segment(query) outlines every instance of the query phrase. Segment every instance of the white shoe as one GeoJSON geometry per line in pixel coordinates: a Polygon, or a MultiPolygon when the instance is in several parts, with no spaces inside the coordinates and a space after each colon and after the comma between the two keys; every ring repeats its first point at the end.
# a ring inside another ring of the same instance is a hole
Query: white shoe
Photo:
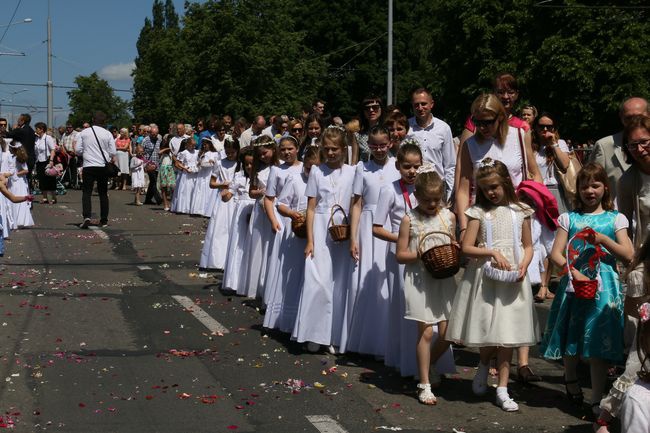
{"type": "Polygon", "coordinates": [[[505,398],[500,397],[497,393],[496,400],[496,404],[501,407],[503,411],[509,412],[519,411],[519,407],[517,403],[507,394],[506,393],[505,398]]]}
{"type": "Polygon", "coordinates": [[[206,272],[202,272],[198,274],[198,277],[201,278],[208,278],[208,273],[206,272]]]}
{"type": "Polygon", "coordinates": [[[340,353],[336,347],[332,345],[330,345],[328,349],[329,353],[333,355],[336,355],[340,353]]]}
{"type": "Polygon", "coordinates": [[[424,384],[420,383],[417,385],[418,391],[418,399],[420,403],[427,405],[437,405],[437,399],[431,390],[431,385],[427,383],[428,384],[424,384]]]}

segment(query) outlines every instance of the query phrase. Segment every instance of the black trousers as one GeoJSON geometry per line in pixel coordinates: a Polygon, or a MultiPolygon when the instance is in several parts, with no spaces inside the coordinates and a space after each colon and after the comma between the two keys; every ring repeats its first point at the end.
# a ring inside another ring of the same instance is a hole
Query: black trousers
{"type": "Polygon", "coordinates": [[[83,219],[90,219],[92,212],[91,202],[92,194],[95,182],[97,182],[97,187],[100,203],[100,223],[107,223],[108,221],[109,208],[108,191],[108,177],[105,172],[105,167],[83,167],[82,210],[83,219]]]}
{"type": "Polygon", "coordinates": [[[152,202],[156,204],[162,204],[162,198],[157,188],[157,182],[158,170],[147,173],[149,177],[149,183],[145,198],[144,203],[150,203],[152,202]]]}

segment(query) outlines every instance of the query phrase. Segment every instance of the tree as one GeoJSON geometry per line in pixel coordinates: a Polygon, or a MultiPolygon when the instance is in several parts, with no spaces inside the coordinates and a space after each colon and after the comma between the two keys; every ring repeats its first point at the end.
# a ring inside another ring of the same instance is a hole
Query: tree
{"type": "Polygon", "coordinates": [[[88,122],[92,120],[92,116],[95,111],[103,111],[107,116],[107,123],[117,126],[125,126],[131,124],[131,117],[128,111],[129,104],[121,98],[116,96],[106,80],[100,78],[95,72],[88,76],[77,76],[75,79],[76,89],[71,90],[67,93],[69,98],[69,105],[71,110],[68,121],[74,125],[80,125],[84,122],[88,122]]]}

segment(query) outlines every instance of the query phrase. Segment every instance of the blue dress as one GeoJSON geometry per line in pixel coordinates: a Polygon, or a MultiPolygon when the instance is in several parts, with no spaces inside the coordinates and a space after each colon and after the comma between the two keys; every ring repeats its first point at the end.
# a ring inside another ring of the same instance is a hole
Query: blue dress
{"type": "MultiPolygon", "coordinates": [[[[600,275],[602,282],[601,291],[597,292],[594,300],[576,299],[574,293],[566,292],[568,276],[564,275],[552,304],[541,346],[541,352],[546,359],[559,359],[565,356],[576,356],[600,358],[613,363],[623,362],[624,347],[623,341],[624,315],[623,311],[624,297],[616,268],[616,258],[603,247],[606,256],[601,258],[600,275]]],[[[599,214],[583,214],[575,212],[569,213],[569,226],[568,235],[569,239],[584,228],[588,227],[615,240],[617,211],[606,211],[599,214]]],[[[594,247],[589,245],[585,248],[585,244],[580,240],[573,240],[574,247],[580,252],[573,266],[591,279],[596,277],[587,264],[588,258],[592,256],[594,247]]]]}

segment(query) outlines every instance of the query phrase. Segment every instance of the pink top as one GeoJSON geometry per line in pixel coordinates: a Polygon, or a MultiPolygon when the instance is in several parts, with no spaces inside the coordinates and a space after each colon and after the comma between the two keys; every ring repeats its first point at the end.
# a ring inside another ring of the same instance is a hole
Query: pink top
{"type": "MultiPolygon", "coordinates": [[[[515,116],[511,116],[508,121],[509,126],[523,129],[527,133],[530,129],[530,125],[525,121],[515,116]]],[[[463,127],[468,130],[474,134],[476,128],[472,121],[471,114],[467,119],[463,127]]]]}

